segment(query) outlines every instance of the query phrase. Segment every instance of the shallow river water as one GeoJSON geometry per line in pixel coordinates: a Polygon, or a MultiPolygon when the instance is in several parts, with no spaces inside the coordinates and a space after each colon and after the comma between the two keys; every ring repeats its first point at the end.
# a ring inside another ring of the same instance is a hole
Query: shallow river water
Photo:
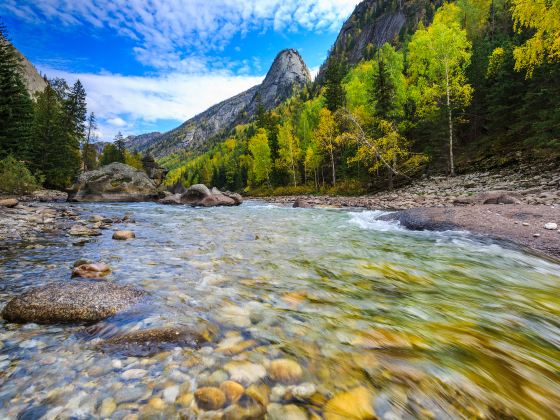
{"type": "Polygon", "coordinates": [[[0,250],[0,307],[27,288],[58,280],[69,281],[72,264],[79,259],[105,262],[114,270],[106,281],[135,286],[150,293],[149,302],[93,326],[64,326],[16,325],[0,320],[0,418],[174,418],[222,418],[242,418],[227,406],[216,412],[203,412],[192,403],[194,391],[203,386],[218,386],[229,379],[254,388],[237,403],[249,412],[251,403],[270,408],[270,418],[371,418],[373,412],[380,418],[554,418],[560,411],[560,264],[460,232],[409,232],[392,223],[377,221],[380,212],[282,208],[253,201],[236,208],[195,209],[147,204],[88,204],[72,206],[86,221],[93,214],[114,217],[132,211],[136,223],[125,227],[136,232],[135,241],[112,241],[110,229],[82,247],[72,246],[70,237],[44,238],[44,248],[0,250]],[[215,335],[213,341],[198,348],[169,346],[154,354],[138,355],[100,349],[101,340],[127,332],[164,326],[198,327],[209,325],[215,335]],[[291,364],[275,374],[271,367],[275,359],[291,359],[301,370],[291,364]]]}

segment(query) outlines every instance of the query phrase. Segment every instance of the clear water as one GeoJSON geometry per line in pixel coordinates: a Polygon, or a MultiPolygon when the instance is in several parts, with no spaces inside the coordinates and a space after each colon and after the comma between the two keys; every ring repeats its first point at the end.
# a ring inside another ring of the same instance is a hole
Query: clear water
{"type": "MultiPolygon", "coordinates": [[[[196,209],[148,204],[87,204],[74,206],[85,220],[92,214],[118,217],[131,210],[137,223],[127,226],[136,232],[137,239],[124,242],[111,240],[111,230],[82,247],[72,246],[70,238],[45,238],[42,249],[19,248],[0,252],[0,307],[27,288],[57,280],[69,281],[72,264],[80,258],[106,262],[114,270],[108,281],[140,287],[152,295],[149,303],[94,326],[66,326],[12,325],[0,320],[0,418],[98,417],[102,401],[130,388],[139,389],[138,395],[118,404],[111,417],[118,418],[145,413],[149,399],[177,383],[183,392],[193,391],[230,360],[246,360],[266,366],[269,360],[284,356],[298,361],[305,371],[301,381],[314,383],[324,399],[355,386],[366,386],[375,396],[375,413],[384,418],[434,417],[439,418],[553,418],[560,410],[560,264],[460,232],[435,233],[406,231],[395,224],[376,220],[381,212],[283,208],[251,201],[237,208],[196,209]],[[147,358],[100,352],[97,345],[104,338],[124,332],[166,325],[195,325],[207,319],[220,328],[221,339],[238,334],[259,344],[234,356],[217,352],[215,342],[201,349],[175,348],[147,358]],[[125,379],[121,374],[132,367],[148,371],[141,379],[125,379]]],[[[308,412],[321,416],[321,403],[300,402],[308,412]]],[[[189,409],[167,402],[165,418],[189,409]]]]}

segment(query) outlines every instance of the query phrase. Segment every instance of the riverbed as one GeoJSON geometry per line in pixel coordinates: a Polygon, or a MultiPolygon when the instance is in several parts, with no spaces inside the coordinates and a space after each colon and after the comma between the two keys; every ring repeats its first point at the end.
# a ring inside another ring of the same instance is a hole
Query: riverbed
{"type": "MultiPolygon", "coordinates": [[[[410,232],[397,223],[377,220],[384,212],[346,209],[295,209],[253,201],[234,208],[197,209],[153,204],[81,204],[71,206],[84,220],[95,214],[116,218],[131,211],[136,222],[126,227],[136,232],[134,241],[112,241],[110,229],[81,247],[73,246],[69,237],[47,236],[33,246],[0,251],[0,308],[26,289],[58,280],[70,281],[71,266],[79,259],[106,262],[113,273],[105,280],[146,290],[150,301],[95,325],[16,325],[0,321],[0,418],[110,417],[123,418],[157,414],[166,418],[210,416],[193,402],[193,392],[204,386],[219,386],[232,379],[247,389],[253,384],[264,384],[248,404],[259,402],[281,418],[288,405],[301,418],[330,415],[337,398],[345,401],[349,411],[363,403],[364,395],[379,418],[507,418],[553,418],[560,408],[560,265],[552,260],[462,232],[410,232]],[[200,347],[172,346],[144,354],[102,348],[104,340],[129,332],[167,326],[197,327],[210,324],[213,334],[211,342],[200,347]],[[276,359],[288,359],[302,368],[285,380],[270,372],[276,359]]],[[[236,403],[227,403],[211,414],[218,418],[236,403]]]]}

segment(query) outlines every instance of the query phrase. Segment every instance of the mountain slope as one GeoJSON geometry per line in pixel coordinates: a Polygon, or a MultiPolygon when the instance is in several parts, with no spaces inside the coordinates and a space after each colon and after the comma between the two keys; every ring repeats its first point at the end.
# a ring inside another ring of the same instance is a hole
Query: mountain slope
{"type": "MultiPolygon", "coordinates": [[[[431,21],[436,9],[441,5],[442,0],[365,0],[356,6],[355,10],[344,24],[334,44],[327,60],[336,60],[345,62],[349,65],[354,65],[363,60],[372,58],[376,47],[380,47],[387,42],[397,44],[408,34],[412,34],[421,22],[427,25],[431,21]]],[[[320,84],[323,79],[326,66],[322,65],[316,81],[320,84]]]]}
{"type": "Polygon", "coordinates": [[[177,128],[150,140],[141,142],[136,139],[131,139],[126,146],[133,150],[152,153],[155,157],[162,157],[183,150],[204,150],[208,145],[208,141],[214,137],[229,131],[237,124],[248,122],[255,116],[259,101],[267,111],[273,108],[289,97],[295,89],[300,88],[311,81],[310,72],[297,50],[288,49],[280,52],[275,59],[263,82],[256,86],[216,105],[190,119],[177,128]]]}
{"type": "Polygon", "coordinates": [[[22,71],[22,75],[28,91],[31,96],[38,92],[42,91],[46,86],[46,82],[31,62],[20,52],[16,48],[16,52],[21,60],[22,71]]]}
{"type": "Polygon", "coordinates": [[[125,138],[124,142],[127,149],[133,152],[137,152],[143,149],[149,145],[153,140],[161,136],[162,133],[158,132],[150,132],[152,133],[147,133],[139,135],[131,135],[125,138]]]}

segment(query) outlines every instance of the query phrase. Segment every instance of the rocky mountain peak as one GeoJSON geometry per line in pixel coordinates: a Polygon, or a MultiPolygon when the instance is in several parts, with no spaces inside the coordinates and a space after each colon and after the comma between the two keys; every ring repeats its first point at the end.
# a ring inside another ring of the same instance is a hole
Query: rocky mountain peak
{"type": "Polygon", "coordinates": [[[235,125],[247,122],[254,118],[259,102],[268,110],[272,109],[290,97],[296,89],[300,89],[311,81],[310,72],[303,59],[295,49],[285,49],[278,54],[272,64],[264,80],[261,84],[213,106],[207,110],[190,119],[177,128],[158,136],[145,135],[127,139],[127,148],[135,151],[148,152],[159,158],[183,150],[195,150],[204,151],[208,146],[210,140],[220,136],[232,129],[235,125]]]}

